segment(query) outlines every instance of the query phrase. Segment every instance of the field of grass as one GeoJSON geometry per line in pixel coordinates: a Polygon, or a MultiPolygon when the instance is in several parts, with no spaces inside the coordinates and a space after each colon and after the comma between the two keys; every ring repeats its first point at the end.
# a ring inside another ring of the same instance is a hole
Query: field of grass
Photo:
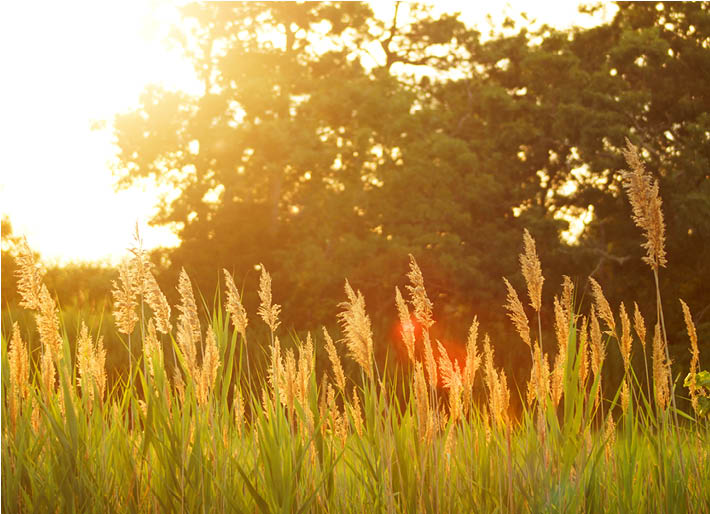
{"type": "MultiPolygon", "coordinates": [[[[520,259],[533,319],[528,317],[518,293],[508,282],[507,310],[514,328],[511,345],[530,355],[530,380],[519,412],[510,408],[511,393],[505,373],[475,318],[468,333],[465,358],[450,358],[445,347],[428,335],[434,321],[420,268],[411,256],[407,291],[394,293],[407,362],[385,364],[374,359],[375,341],[363,296],[346,282],[339,320],[343,338],[335,341],[326,330],[299,340],[279,327],[280,307],[272,302],[270,275],[261,267],[259,319],[250,318],[242,306],[240,294],[226,270],[224,300],[211,309],[199,309],[187,273],[181,273],[176,317],[156,284],[145,254],[136,247],[114,286],[114,319],[127,345],[141,347],[140,357],[130,362],[130,373],[112,386],[106,382],[106,353],[101,339],[84,327],[71,342],[58,310],[26,245],[18,260],[21,270],[19,285],[24,307],[34,314],[41,347],[29,353],[19,323],[2,331],[2,512],[594,512],[707,512],[710,504],[710,373],[698,369],[698,348],[691,312],[683,302],[668,301],[666,307],[684,310],[692,359],[689,370],[671,369],[659,289],[655,316],[646,320],[636,308],[610,307],[599,284],[591,280],[594,301],[590,312],[579,312],[574,285],[567,278],[554,302],[557,353],[551,357],[541,351],[539,318],[543,277],[533,238],[525,231],[520,259]],[[601,388],[606,355],[620,351],[626,369],[617,388],[601,388]],[[252,344],[269,349],[264,373],[252,373],[246,348],[252,344]],[[247,341],[247,324],[266,323],[269,341],[247,341]],[[638,380],[630,356],[642,352],[649,380],[638,380]],[[690,396],[692,410],[684,413],[675,407],[676,394],[690,396]],[[341,358],[355,360],[359,373],[346,377],[341,358]]],[[[632,146],[626,154],[631,170],[623,177],[637,224],[644,232],[650,280],[656,281],[665,264],[663,220],[657,187],[645,173],[632,146]]]]}

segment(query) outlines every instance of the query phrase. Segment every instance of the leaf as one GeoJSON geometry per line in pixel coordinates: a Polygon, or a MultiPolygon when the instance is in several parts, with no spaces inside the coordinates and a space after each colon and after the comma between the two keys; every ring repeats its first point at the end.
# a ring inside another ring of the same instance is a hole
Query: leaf
{"type": "Polygon", "coordinates": [[[710,398],[704,397],[698,397],[698,416],[701,417],[707,416],[710,412],[710,398]]]}

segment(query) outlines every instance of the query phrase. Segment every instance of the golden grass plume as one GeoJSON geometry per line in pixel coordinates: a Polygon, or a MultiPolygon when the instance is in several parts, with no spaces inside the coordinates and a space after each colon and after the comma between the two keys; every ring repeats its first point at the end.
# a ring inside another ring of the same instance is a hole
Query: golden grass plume
{"type": "Polygon", "coordinates": [[[627,138],[624,153],[627,163],[632,170],[622,173],[623,184],[632,207],[632,217],[636,225],[643,230],[646,242],[641,245],[646,249],[647,253],[643,260],[653,269],[657,271],[659,267],[664,267],[667,262],[665,248],[665,228],[664,219],[661,207],[662,203],[659,193],[658,181],[652,179],[651,175],[647,173],[639,156],[638,150],[627,138]]]}

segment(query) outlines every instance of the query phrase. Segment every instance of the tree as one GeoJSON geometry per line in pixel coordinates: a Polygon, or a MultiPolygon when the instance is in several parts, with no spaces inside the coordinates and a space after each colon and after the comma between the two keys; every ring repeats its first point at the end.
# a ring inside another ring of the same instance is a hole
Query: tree
{"type": "MultiPolygon", "coordinates": [[[[435,20],[419,9],[413,22],[402,25],[396,13],[388,26],[376,19],[367,5],[355,3],[333,4],[250,3],[188,6],[184,14],[195,22],[195,30],[181,41],[204,83],[204,94],[197,99],[152,88],[145,92],[140,110],[117,117],[115,127],[123,165],[122,186],[150,175],[170,184],[180,192],[178,199],[164,204],[155,222],[178,224],[182,245],[169,255],[173,274],[185,264],[205,292],[210,290],[222,265],[252,281],[246,291],[256,290],[253,266],[261,261],[273,272],[277,291],[292,321],[310,323],[334,318],[345,274],[367,293],[376,312],[392,305],[393,286],[406,269],[406,253],[423,247],[424,243],[416,240],[394,241],[382,230],[389,198],[378,193],[401,173],[403,148],[415,150],[422,141],[418,118],[411,115],[419,99],[408,83],[392,74],[397,65],[434,67],[441,70],[452,69],[461,59],[429,53],[428,48],[468,34],[454,16],[435,20]],[[367,68],[362,61],[378,48],[384,56],[381,63],[367,68]]],[[[419,207],[411,202],[405,207],[411,212],[419,207]]]]}
{"type": "MultiPolygon", "coordinates": [[[[125,186],[149,176],[173,186],[179,195],[164,203],[154,223],[176,225],[183,243],[166,255],[171,277],[184,265],[205,294],[210,294],[222,266],[244,281],[247,309],[256,311],[256,264],[262,262],[274,274],[275,300],[283,304],[287,327],[306,328],[334,320],[345,275],[362,291],[375,318],[393,319],[393,285],[402,283],[409,253],[416,255],[437,308],[439,335],[458,334],[476,313],[488,331],[496,333],[505,322],[503,275],[523,291],[517,263],[524,226],[536,237],[546,279],[545,302],[549,304],[563,273],[572,275],[583,288],[590,272],[599,278],[613,303],[651,297],[638,234],[620,185],[625,137],[645,148],[648,168],[658,175],[667,218],[670,267],[661,274],[669,300],[682,295],[703,320],[706,310],[702,287],[708,278],[708,118],[708,4],[621,4],[612,22],[589,29],[519,31],[485,41],[453,16],[434,17],[424,9],[412,6],[412,18],[404,22],[399,6],[387,23],[376,19],[367,5],[356,3],[193,4],[184,9],[193,31],[177,37],[205,86],[197,98],[153,88],[146,90],[139,110],[116,117],[115,127],[123,165],[119,183],[125,186]],[[567,244],[560,235],[568,226],[565,214],[593,216],[575,244],[567,244]]],[[[671,326],[679,333],[682,322],[670,315],[671,326]]]]}
{"type": "Polygon", "coordinates": [[[654,284],[642,259],[641,234],[632,222],[630,207],[621,186],[621,174],[626,167],[622,152],[627,137],[643,150],[647,168],[658,178],[666,216],[669,265],[661,274],[673,341],[685,344],[684,328],[676,300],[680,296],[691,303],[703,323],[710,309],[705,291],[710,269],[708,264],[710,197],[710,130],[708,114],[710,97],[706,86],[710,68],[710,12],[708,3],[621,3],[612,22],[586,30],[555,31],[545,26],[533,34],[524,29],[511,36],[497,38],[472,50],[475,74],[442,84],[436,94],[455,120],[445,132],[459,135],[469,148],[489,148],[480,154],[494,157],[518,155],[521,163],[499,160],[496,166],[512,166],[517,172],[523,218],[532,215],[543,221],[565,212],[578,213],[588,212],[593,215],[575,247],[561,248],[558,256],[547,256],[553,270],[565,270],[584,283],[588,274],[597,275],[613,305],[638,299],[643,311],[653,318],[654,284]]]}

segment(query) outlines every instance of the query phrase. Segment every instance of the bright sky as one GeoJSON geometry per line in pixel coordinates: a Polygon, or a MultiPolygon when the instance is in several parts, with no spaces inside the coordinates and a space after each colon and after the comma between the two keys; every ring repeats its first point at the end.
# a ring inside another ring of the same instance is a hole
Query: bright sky
{"type": "MultiPolygon", "coordinates": [[[[0,40],[4,78],[0,86],[0,134],[3,150],[0,180],[0,207],[2,214],[9,216],[15,233],[26,236],[30,245],[49,263],[64,263],[77,260],[115,262],[125,255],[137,221],[147,247],[177,243],[177,238],[167,231],[148,227],[147,223],[155,209],[156,194],[148,188],[115,192],[110,165],[115,156],[110,125],[101,131],[92,130],[92,122],[99,120],[112,120],[114,114],[134,107],[142,90],[148,83],[158,83],[170,88],[195,92],[200,90],[192,77],[191,67],[163,45],[162,39],[178,18],[173,2],[162,0],[125,0],[121,2],[4,2],[0,19],[0,40]]],[[[560,28],[574,24],[588,26],[594,23],[588,16],[580,15],[575,4],[568,1],[529,2],[518,1],[500,5],[495,12],[481,2],[437,2],[437,11],[463,10],[463,20],[487,33],[486,14],[491,13],[495,22],[524,11],[531,17],[560,28]]],[[[377,2],[376,12],[388,18],[393,3],[377,2]]],[[[607,16],[614,12],[609,6],[607,16]]]]}

